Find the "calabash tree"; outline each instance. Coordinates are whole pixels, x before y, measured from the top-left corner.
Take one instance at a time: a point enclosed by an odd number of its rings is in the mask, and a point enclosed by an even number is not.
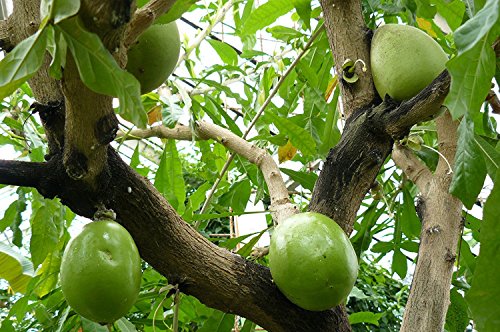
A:
[[[361,328],[374,330],[389,314],[375,311],[348,312],[343,304],[325,311],[308,311],[290,302],[274,284],[267,265],[266,249],[254,248],[258,237],[235,250],[242,238],[220,240],[212,235],[229,227],[232,216],[244,214],[249,198],[265,202],[269,227],[302,210],[320,213],[334,220],[349,237],[359,259],[374,264],[388,254],[392,272],[404,280],[408,274],[408,260],[416,263],[401,325],[402,331],[463,331],[471,321],[479,331],[493,331],[499,325],[498,249],[500,204],[498,136],[494,114],[499,112],[499,101],[492,83],[498,82],[499,6],[498,1],[394,1],[324,0],[317,2],[271,0],[264,3],[228,1],[204,4],[193,1],[57,1],[15,0],[12,14],[0,22],[0,42],[7,55],[0,63],[3,118],[1,143],[20,157],[0,161],[0,184],[16,186],[16,200],[6,208],[0,227],[8,235],[8,245],[2,245],[2,276],[14,291],[0,329],[7,331],[29,329],[68,331],[73,329],[94,330],[104,328],[79,316],[65,303],[58,281],[62,253],[70,237],[68,229],[75,215],[91,218],[101,210],[112,210],[134,239],[143,261],[142,293],[126,318],[119,319],[110,329],[152,331],[158,329],[218,331],[252,330],[256,324],[270,331],[346,331]],[[449,56],[445,69],[415,96],[401,101],[377,94],[372,78],[370,51],[373,32],[383,22],[416,26],[434,39]],[[184,41],[176,75],[158,89],[141,97],[139,82],[125,69],[128,49],[151,24],[176,21],[203,26],[194,39]],[[260,48],[256,39],[265,31],[282,44],[273,55]],[[204,46],[212,48],[221,60],[210,66],[200,49]],[[277,154],[282,162],[292,159],[301,165],[300,169],[280,168],[272,156]],[[363,278],[358,278],[358,285],[350,299],[364,299]],[[239,48],[218,37],[219,30],[241,42]],[[476,204],[484,206],[482,220],[467,212]],[[203,20],[195,24],[184,17],[203,11]],[[140,140],[133,153],[124,152],[132,140]],[[481,192],[486,178],[493,183],[485,194]],[[190,117],[187,123],[179,117],[183,111]],[[29,220],[28,230],[21,231],[24,219]],[[279,25],[284,15],[291,26]],[[19,248],[29,249],[28,260]],[[413,77],[422,71],[415,65]],[[401,61],[417,61],[405,56]]]

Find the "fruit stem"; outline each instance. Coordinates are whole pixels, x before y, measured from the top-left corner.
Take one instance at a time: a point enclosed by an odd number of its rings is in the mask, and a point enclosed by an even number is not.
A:
[[[106,220],[110,220],[110,219],[114,221],[116,220],[116,213],[111,209],[106,209],[106,208],[103,204],[99,204],[93,218],[94,221]]]
[[[448,167],[448,171],[447,173],[448,175],[453,173],[452,167],[451,166],[446,157],[441,153],[437,150],[431,147],[426,145],[422,145],[422,146],[427,148],[435,152],[441,157],[443,158],[443,159],[446,163]]]

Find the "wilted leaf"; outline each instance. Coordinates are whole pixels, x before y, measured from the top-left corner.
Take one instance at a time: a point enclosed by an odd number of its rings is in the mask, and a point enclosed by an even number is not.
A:
[[[278,157],[279,163],[282,163],[289,160],[292,160],[295,155],[298,149],[294,147],[290,141],[288,141],[286,145],[278,147]]]
[[[148,119],[148,124],[151,125],[157,122],[161,122],[162,120],[162,107],[160,106],[155,106],[147,113]]]

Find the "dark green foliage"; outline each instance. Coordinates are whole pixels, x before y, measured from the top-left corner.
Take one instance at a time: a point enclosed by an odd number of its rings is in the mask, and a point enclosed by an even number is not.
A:
[[[363,312],[382,313],[382,315],[378,320],[378,326],[373,324],[364,323],[360,323],[352,325],[353,331],[359,332],[364,331],[399,331],[405,304],[407,300],[409,292],[409,286],[398,280],[393,278],[390,272],[384,268],[373,263],[368,263],[364,260],[360,260],[360,265],[358,277],[355,285],[361,291],[363,295],[351,296],[346,306],[349,314]]]

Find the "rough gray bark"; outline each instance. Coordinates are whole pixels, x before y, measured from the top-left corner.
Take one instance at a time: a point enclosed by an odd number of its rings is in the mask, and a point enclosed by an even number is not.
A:
[[[457,244],[463,227],[461,214],[462,204],[459,199],[449,194],[449,187],[453,176],[446,162],[441,157],[435,173],[431,174],[427,168],[406,151],[399,151],[393,155],[395,160],[418,186],[421,192],[422,210],[422,227],[418,259],[404,316],[401,331],[439,331],[443,330],[450,297],[450,286],[457,249]],[[437,120],[437,125],[440,151],[453,167],[457,141],[457,122],[452,121],[451,115],[447,112]]]

